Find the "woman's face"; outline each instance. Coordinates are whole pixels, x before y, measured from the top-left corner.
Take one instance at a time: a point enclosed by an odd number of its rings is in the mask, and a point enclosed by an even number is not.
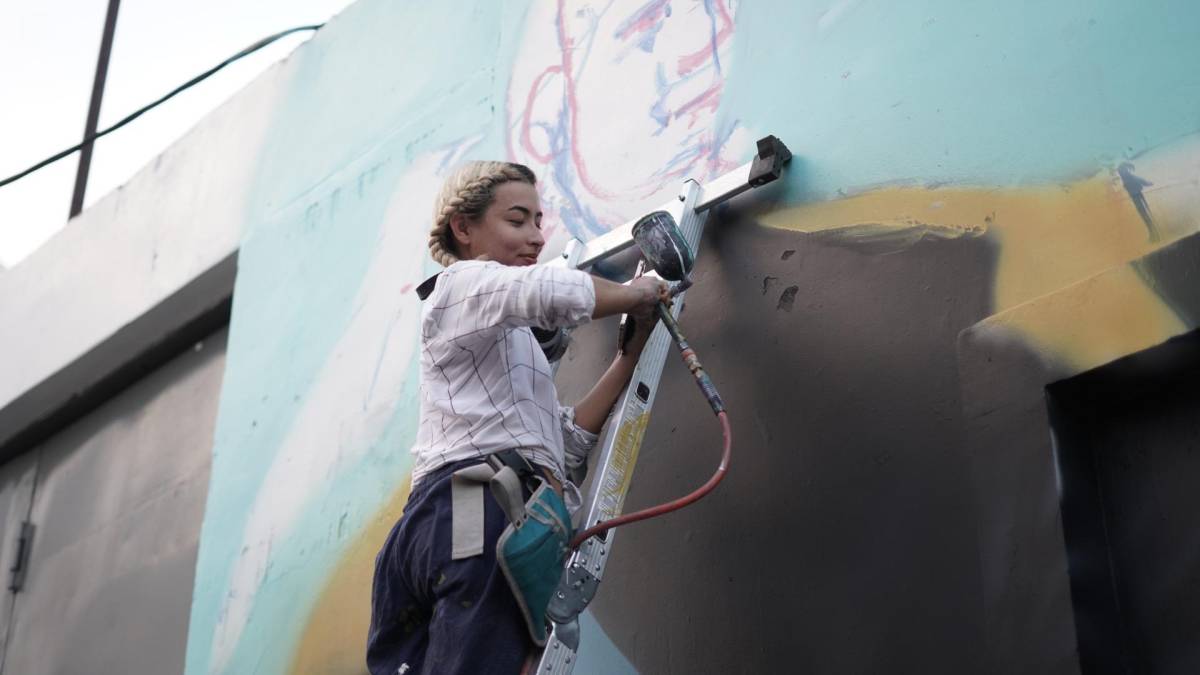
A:
[[[475,259],[485,254],[488,259],[505,265],[523,266],[536,264],[539,255],[545,243],[541,228],[542,213],[537,191],[534,186],[524,182],[510,181],[495,187],[492,203],[476,222],[457,215],[452,218],[451,227],[463,259]]]

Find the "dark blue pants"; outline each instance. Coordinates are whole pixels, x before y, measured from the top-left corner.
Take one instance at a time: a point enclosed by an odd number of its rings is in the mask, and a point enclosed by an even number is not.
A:
[[[517,603],[496,559],[496,543],[508,522],[496,500],[485,490],[485,517],[483,554],[451,561],[451,473],[479,461],[470,460],[447,465],[426,476],[410,495],[403,513],[377,556],[372,593],[372,615],[367,648],[367,663],[371,675],[416,675],[420,673],[517,675],[534,646]]]

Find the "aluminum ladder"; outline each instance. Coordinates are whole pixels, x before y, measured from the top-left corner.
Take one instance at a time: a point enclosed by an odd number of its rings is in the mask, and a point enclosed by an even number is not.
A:
[[[621,515],[666,359],[673,346],[671,337],[661,322],[650,336],[628,385],[622,394],[600,450],[595,477],[588,490],[580,530]],[[534,673],[567,675],[572,672],[581,638],[578,617],[596,594],[614,542],[615,529],[583,542],[567,559],[563,576],[551,602],[552,630]],[[671,213],[695,256],[708,210],[748,190],[768,184],[780,177],[792,154],[775,135],[758,140],[755,159],[704,185],[688,179],[677,197],[660,208]],[[559,260],[549,263],[586,271],[633,248],[632,228],[636,218],[587,243],[572,241]],[[671,312],[678,318],[686,291],[677,297]]]

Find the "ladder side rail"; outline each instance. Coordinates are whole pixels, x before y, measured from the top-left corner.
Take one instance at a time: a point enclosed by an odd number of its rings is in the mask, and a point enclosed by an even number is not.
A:
[[[597,459],[597,468],[585,501],[585,517],[581,522],[581,529],[620,515],[628,491],[663,369],[673,345],[671,337],[664,326],[658,324],[648,339],[630,381],[617,404],[617,413],[610,422]],[[569,557],[564,578],[575,580],[574,589],[580,596],[577,601],[582,609],[590,600],[602,578],[616,531],[611,529],[601,537],[594,537],[585,542]],[[696,181],[688,181],[679,197],[663,207],[675,217],[686,240],[693,251],[697,249],[705,218],[694,209],[702,189]],[[578,634],[564,639],[559,625],[555,624],[542,655],[536,672],[568,675],[572,671],[578,646]],[[687,292],[678,295],[671,311],[677,318]],[[565,586],[561,583],[558,592],[563,592]]]

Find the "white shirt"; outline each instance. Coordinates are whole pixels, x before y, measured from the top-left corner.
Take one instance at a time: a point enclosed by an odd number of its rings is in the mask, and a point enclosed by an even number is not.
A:
[[[565,467],[583,463],[598,437],[574,424],[574,409],[559,405],[549,363],[528,327],[550,328],[576,326],[589,321],[595,305],[595,289],[588,273],[550,266],[509,267],[495,262],[461,261],[442,271],[423,309],[422,328],[420,428],[412,451],[416,459],[412,480],[415,486],[423,476],[447,463],[479,457],[505,449],[518,449],[529,461],[547,468],[566,486]]]

